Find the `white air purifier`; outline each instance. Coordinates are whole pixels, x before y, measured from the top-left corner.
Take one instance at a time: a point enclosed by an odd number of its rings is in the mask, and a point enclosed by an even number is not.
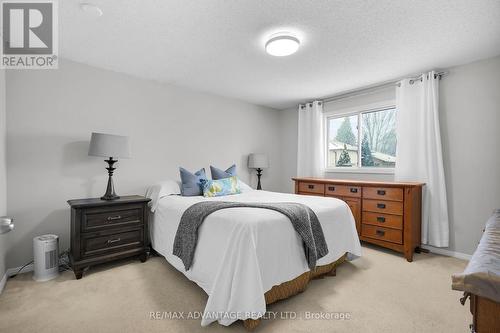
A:
[[[41,282],[51,280],[59,275],[59,264],[58,260],[59,256],[59,239],[57,235],[47,234],[48,235],[43,235],[33,238],[34,260],[34,269],[33,280]]]

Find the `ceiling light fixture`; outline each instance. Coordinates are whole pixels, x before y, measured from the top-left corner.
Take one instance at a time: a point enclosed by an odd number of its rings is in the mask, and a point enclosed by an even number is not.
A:
[[[97,17],[101,17],[103,15],[103,11],[97,5],[90,3],[81,3],[80,6],[81,10],[92,15],[93,16]]]
[[[266,42],[265,47],[266,52],[271,55],[276,56],[286,56],[290,55],[294,53],[299,49],[300,43],[299,39],[292,35],[288,33],[278,33],[280,34],[275,34]]]

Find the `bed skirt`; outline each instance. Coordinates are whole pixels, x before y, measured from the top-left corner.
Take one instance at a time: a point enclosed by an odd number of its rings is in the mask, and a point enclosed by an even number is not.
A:
[[[345,254],[334,262],[328,265],[318,266],[313,270],[304,273],[292,280],[284,282],[279,285],[273,287],[265,293],[265,300],[267,306],[280,300],[285,299],[302,292],[305,290],[308,284],[312,279],[321,278],[325,276],[335,276],[336,272],[336,268],[346,260],[347,254]],[[244,327],[248,330],[254,330],[260,323],[261,319],[247,319],[243,321]]]

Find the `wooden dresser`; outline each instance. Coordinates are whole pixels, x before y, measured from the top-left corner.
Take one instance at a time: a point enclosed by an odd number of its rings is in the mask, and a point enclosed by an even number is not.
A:
[[[83,269],[90,266],[128,257],[138,257],[142,262],[146,261],[149,250],[148,224],[149,212],[147,205],[150,199],[140,196],[124,196],[117,200],[109,201],[98,199],[90,199],[68,200],[71,210],[71,238],[70,261],[76,278],[80,279],[83,273]]]
[[[411,263],[414,251],[420,251],[421,235],[421,203],[423,183],[401,182],[378,182],[330,179],[310,178],[292,178],[295,182],[295,193],[298,194],[334,197],[345,201],[350,207],[356,222],[356,227],[361,240],[403,253],[405,257]]]

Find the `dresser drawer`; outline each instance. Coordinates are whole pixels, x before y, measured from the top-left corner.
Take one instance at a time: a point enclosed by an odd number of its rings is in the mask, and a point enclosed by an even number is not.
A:
[[[362,234],[361,233],[361,222],[360,218],[361,212],[361,199],[351,198],[347,197],[343,199],[347,203],[350,208],[354,218],[358,235]]]
[[[139,247],[143,246],[144,238],[144,234],[142,229],[135,230],[108,235],[82,239],[82,256],[100,255],[109,252],[122,251],[129,248]]]
[[[376,200],[371,200],[363,199],[363,211],[378,212],[382,213],[399,215],[403,215],[403,202],[392,201]]]
[[[362,224],[362,236],[370,238],[377,239],[398,244],[402,244],[402,231],[400,230],[393,229],[375,226],[366,224]]]
[[[323,184],[308,182],[299,182],[299,192],[311,193],[315,194],[319,194],[323,195],[325,191],[325,185]]]
[[[356,186],[336,185],[332,185],[326,184],[325,187],[325,194],[328,195],[340,196],[357,197],[361,197],[361,187]]]
[[[143,207],[140,205],[132,207],[129,204],[128,206],[118,207],[113,207],[113,209],[97,208],[82,210],[82,232],[89,232],[114,227],[139,225],[143,223],[142,219],[143,217]]]
[[[372,225],[398,229],[403,229],[403,217],[399,215],[392,215],[380,213],[368,212],[362,212],[362,221],[364,224],[368,224]]]
[[[324,197],[324,195],[320,193],[314,193],[302,192],[298,192],[298,194],[303,195],[313,196],[317,196]]]
[[[399,188],[374,187],[363,187],[363,197],[369,199],[387,200],[394,201],[403,201],[403,189]]]

